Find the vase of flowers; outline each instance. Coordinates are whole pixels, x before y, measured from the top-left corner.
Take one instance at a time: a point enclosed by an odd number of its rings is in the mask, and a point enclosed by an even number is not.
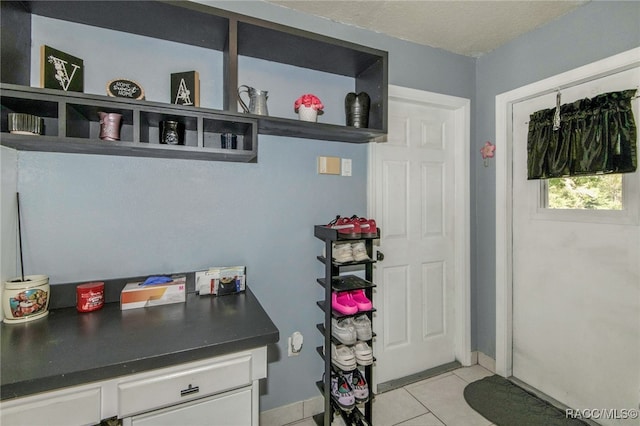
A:
[[[312,94],[304,94],[295,101],[294,106],[295,112],[299,113],[299,119],[302,121],[316,122],[318,114],[322,113],[324,107],[322,103],[319,98]]]

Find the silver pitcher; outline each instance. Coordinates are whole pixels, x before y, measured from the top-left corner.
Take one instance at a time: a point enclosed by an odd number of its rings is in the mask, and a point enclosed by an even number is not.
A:
[[[241,85],[238,89],[238,94],[239,102],[244,112],[259,115],[263,115],[268,116],[267,103],[268,95],[268,91],[259,90],[245,85]],[[249,97],[249,107],[244,103],[241,97],[241,93],[247,93]]]

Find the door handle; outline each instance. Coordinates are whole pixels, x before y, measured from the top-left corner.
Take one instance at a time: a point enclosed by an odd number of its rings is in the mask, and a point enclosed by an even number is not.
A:
[[[377,261],[383,261],[384,259],[384,255],[381,251],[377,251],[376,253],[376,257]]]

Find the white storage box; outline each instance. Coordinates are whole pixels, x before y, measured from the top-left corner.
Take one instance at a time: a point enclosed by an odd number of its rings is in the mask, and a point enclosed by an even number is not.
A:
[[[174,303],[184,303],[186,300],[186,277],[183,275],[171,277],[173,281],[157,284],[149,284],[145,285],[141,282],[126,284],[121,293],[120,299],[121,305],[121,310],[131,309],[155,306]]]

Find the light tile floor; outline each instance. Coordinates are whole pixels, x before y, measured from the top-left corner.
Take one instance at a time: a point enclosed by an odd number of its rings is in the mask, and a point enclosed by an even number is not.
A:
[[[467,384],[493,374],[488,370],[478,365],[464,367],[397,389],[376,395],[373,405],[373,426],[492,426],[491,422],[487,420],[471,408],[466,402],[463,395],[463,391]],[[309,418],[288,425],[291,426],[315,426],[313,419]],[[334,426],[340,426],[344,424],[338,417],[333,423]]]

